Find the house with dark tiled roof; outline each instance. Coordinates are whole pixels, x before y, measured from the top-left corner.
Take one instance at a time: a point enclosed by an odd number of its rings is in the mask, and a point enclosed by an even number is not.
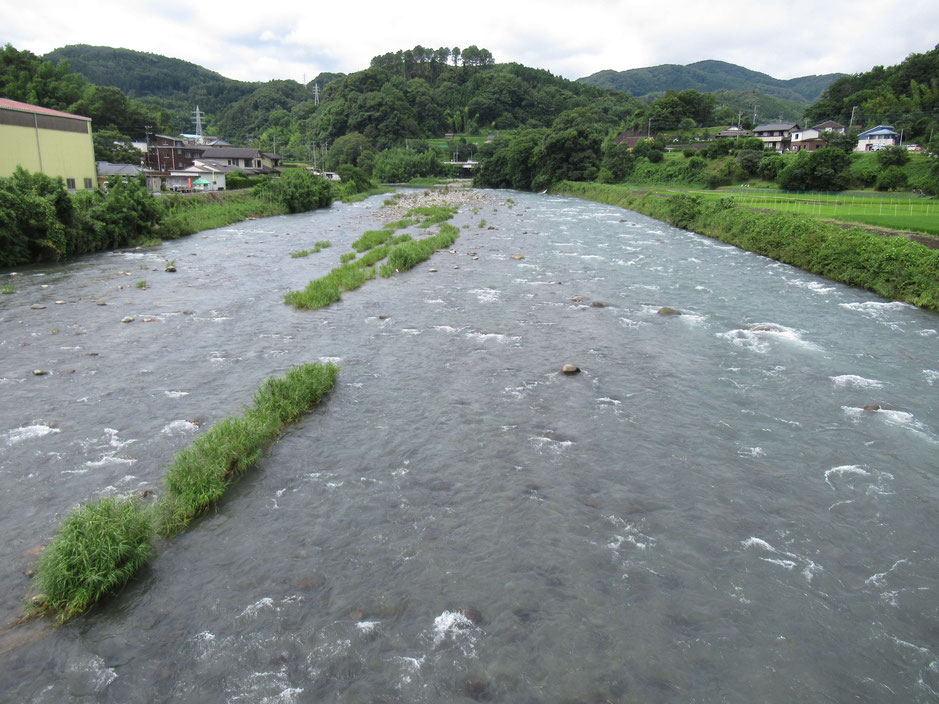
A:
[[[754,136],[762,140],[764,144],[764,148],[770,147],[779,152],[785,151],[789,148],[791,140],[791,135],[794,130],[798,130],[798,124],[791,122],[779,122],[759,125],[753,129]]]
[[[826,146],[828,141],[821,136],[826,132],[836,132],[845,133],[845,127],[839,123],[829,120],[811,127],[803,129],[797,129],[792,132],[790,136],[790,149],[793,151],[813,151]]]

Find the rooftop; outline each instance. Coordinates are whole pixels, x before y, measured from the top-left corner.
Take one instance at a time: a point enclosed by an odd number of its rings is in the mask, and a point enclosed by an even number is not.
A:
[[[5,109],[24,112],[76,119],[82,120],[91,121],[91,118],[52,109],[29,104],[4,98],[0,98],[0,109]]]

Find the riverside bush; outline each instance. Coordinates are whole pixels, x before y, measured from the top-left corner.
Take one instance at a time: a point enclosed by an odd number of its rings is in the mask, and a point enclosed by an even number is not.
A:
[[[903,301],[933,310],[939,310],[939,252],[902,237],[882,237],[858,228],[845,228],[810,217],[781,213],[765,213],[735,206],[726,199],[716,202],[698,200],[685,194],[668,197],[631,191],[625,187],[581,182],[562,182],[552,191],[631,209],[664,221],[720,240],[846,284],[865,288],[885,298]]]

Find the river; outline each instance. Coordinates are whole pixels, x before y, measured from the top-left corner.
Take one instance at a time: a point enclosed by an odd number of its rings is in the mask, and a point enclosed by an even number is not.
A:
[[[362,232],[383,223],[382,198],[208,231],[152,249],[89,256],[64,264],[0,273],[17,291],[0,297],[0,565],[0,614],[6,624],[20,616],[34,556],[72,507],[84,500],[156,490],[173,455],[206,428],[243,407],[263,380],[303,361],[334,360],[343,370],[333,391],[279,441],[213,511],[159,549],[149,567],[118,595],[62,628],[37,620],[0,634],[0,699],[4,702],[645,702],[939,702],[939,315],[829,281],[628,211],[564,197],[494,191],[453,218],[463,234],[453,247],[407,273],[369,282],[327,309],[300,312],[282,304],[283,293],[328,272]],[[327,239],[333,246],[303,259],[288,255]],[[577,376],[560,373],[565,362],[582,368]],[[659,315],[665,305],[683,315]]]

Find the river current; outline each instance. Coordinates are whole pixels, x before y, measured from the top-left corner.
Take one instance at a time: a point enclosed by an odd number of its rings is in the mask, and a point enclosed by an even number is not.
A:
[[[327,309],[300,312],[283,304],[284,293],[328,272],[362,232],[387,221],[381,197],[311,213],[246,222],[144,250],[94,255],[67,264],[0,273],[16,293],[0,296],[0,614],[6,624],[20,616],[36,552],[78,502],[159,489],[171,456],[213,423],[242,409],[263,380],[299,363],[330,359],[342,368],[336,388],[277,443],[212,512],[157,550],[154,561],[119,594],[64,627],[37,620],[0,634],[0,701],[7,702],[698,702],[939,702],[939,315],[838,284],[628,211],[563,197],[491,191],[460,209],[458,242],[408,273],[369,282]],[[288,256],[319,239],[333,246],[304,259]],[[565,362],[582,368],[577,376],[560,373]]]

